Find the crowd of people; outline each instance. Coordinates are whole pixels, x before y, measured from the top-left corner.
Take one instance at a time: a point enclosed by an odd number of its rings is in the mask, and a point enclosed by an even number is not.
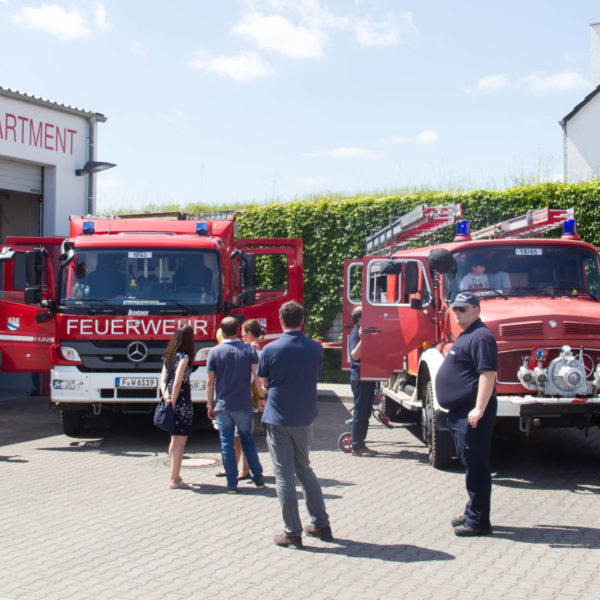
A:
[[[313,432],[312,426],[317,414],[317,380],[320,375],[323,355],[322,345],[303,335],[304,311],[302,306],[294,300],[281,305],[279,313],[282,336],[266,346],[259,356],[260,323],[253,319],[242,324],[243,341],[238,338],[240,323],[232,316],[225,317],[220,324],[220,343],[210,350],[207,362],[207,416],[218,425],[224,471],[218,474],[226,478],[226,493],[237,494],[239,480],[249,476],[258,490],[265,487],[263,472],[252,432],[254,410],[261,412],[275,477],[276,492],[280,503],[284,525],[283,532],[273,538],[278,546],[303,548],[302,533],[330,542],[333,538],[320,484],[310,465],[309,450]],[[164,354],[160,391],[163,398],[172,403],[175,416],[169,451],[171,470],[169,488],[174,489],[190,489],[194,487],[182,480],[180,472],[186,441],[191,432],[193,414],[189,377],[194,355],[192,328],[184,325],[175,332]],[[296,493],[295,477],[300,481],[311,523],[302,528]],[[237,467],[243,455],[242,472]],[[236,438],[240,448],[236,456]]]
[[[226,478],[226,493],[237,494],[239,479],[250,478],[258,490],[265,487],[263,472],[253,435],[253,412],[261,411],[284,525],[282,533],[275,535],[274,541],[278,546],[303,548],[302,533],[332,542],[333,536],[320,485],[310,465],[309,452],[317,410],[317,380],[321,372],[323,347],[303,334],[304,309],[297,301],[289,301],[281,306],[278,314],[283,334],[260,351],[260,323],[249,320],[242,325],[242,340],[238,336],[240,324],[233,316],[226,316],[220,323],[220,343],[209,351],[207,363],[207,416],[218,425],[224,471],[217,474]],[[490,513],[491,483],[490,459],[491,437],[497,407],[494,384],[497,368],[497,346],[493,335],[480,319],[479,299],[476,294],[466,291],[458,294],[450,307],[462,332],[442,363],[435,382],[439,404],[448,411],[448,424],[459,456],[466,468],[466,485],[469,498],[463,513],[450,521],[457,536],[487,535],[491,532]],[[189,379],[194,352],[192,328],[186,325],[175,332],[165,351],[160,388],[163,398],[173,404],[175,417],[169,450],[171,469],[169,488],[190,490],[191,486],[183,481],[180,472],[186,441],[191,432],[193,413]],[[352,424],[352,456],[371,457],[378,454],[365,445],[375,385],[360,379],[360,363],[363,332],[361,307],[357,306],[352,315],[354,327],[349,337],[354,405]],[[296,476],[302,487],[311,523],[302,528],[296,491]],[[237,470],[243,456],[242,471]]]

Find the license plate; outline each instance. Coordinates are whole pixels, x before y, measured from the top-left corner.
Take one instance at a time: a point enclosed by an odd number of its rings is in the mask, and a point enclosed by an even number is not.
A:
[[[150,377],[117,377],[115,381],[115,387],[120,388],[156,388],[158,385],[158,378]]]

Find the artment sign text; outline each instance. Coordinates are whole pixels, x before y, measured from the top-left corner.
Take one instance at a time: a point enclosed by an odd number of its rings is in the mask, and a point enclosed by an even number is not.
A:
[[[76,130],[59,126],[49,122],[35,120],[25,116],[17,115],[8,112],[0,113],[0,140],[39,148],[71,155],[74,149],[74,139],[77,134]]]

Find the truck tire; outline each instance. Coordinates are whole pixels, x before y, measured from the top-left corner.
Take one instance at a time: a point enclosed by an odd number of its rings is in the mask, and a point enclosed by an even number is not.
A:
[[[421,414],[421,423],[423,440],[428,447],[429,455],[429,461],[434,468],[443,468],[450,465],[455,455],[455,449],[453,440],[450,432],[441,430],[439,427],[440,411],[435,410],[433,399],[433,388],[431,380],[427,380],[425,387],[425,395],[423,407]]]
[[[62,428],[65,435],[71,436],[80,434],[83,430],[83,420],[84,412],[79,410],[73,410],[61,408],[60,413]]]

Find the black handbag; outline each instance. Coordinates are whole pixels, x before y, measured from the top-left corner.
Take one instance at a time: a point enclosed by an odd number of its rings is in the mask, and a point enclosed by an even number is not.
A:
[[[154,413],[153,422],[156,427],[171,434],[174,426],[175,415],[171,401],[165,401],[161,394],[161,398],[157,405]],[[172,370],[170,367],[167,374],[167,388],[168,390],[169,381],[172,374]]]

